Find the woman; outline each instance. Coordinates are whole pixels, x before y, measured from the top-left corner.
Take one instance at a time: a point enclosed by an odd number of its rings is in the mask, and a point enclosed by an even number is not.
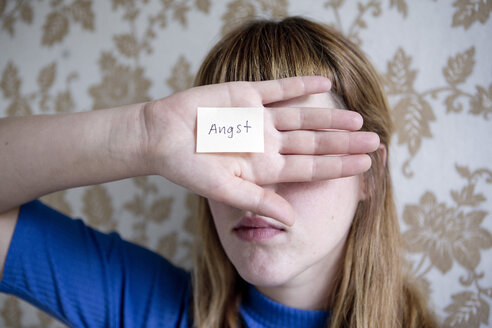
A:
[[[270,22],[253,22],[230,33],[212,49],[196,76],[196,84],[200,85],[239,80],[257,81],[304,75],[322,75],[332,80],[331,99],[290,100],[272,106],[333,106],[353,110],[362,115],[364,121],[363,130],[378,133],[382,146],[371,155],[372,166],[363,176],[306,184],[278,185],[276,191],[290,200],[300,217],[289,233],[294,237],[286,238],[290,245],[279,244],[279,250],[258,250],[256,245],[236,245],[222,222],[235,214],[232,208],[210,200],[210,213],[203,198],[201,203],[205,209],[199,222],[204,252],[197,253],[195,269],[195,318],[200,318],[204,323],[227,322],[230,326],[236,320],[234,314],[242,283],[234,269],[247,281],[256,285],[260,291],[274,299],[288,301],[300,307],[332,310],[330,319],[332,327],[426,327],[435,325],[422,298],[403,276],[399,252],[400,234],[394,206],[387,154],[392,128],[390,112],[382,85],[374,68],[357,47],[334,30],[300,18],[288,18],[278,24]],[[298,299],[306,293],[319,302],[311,304]],[[311,281],[311,288],[302,283],[303,277]],[[311,202],[301,202],[303,198],[316,199]],[[297,263],[293,264],[289,261],[294,255]],[[292,247],[293,239],[301,244]],[[291,290],[285,291],[286,280]],[[206,286],[214,286],[211,293]],[[323,267],[311,269],[321,263]],[[216,289],[225,291],[216,294]],[[225,251],[220,247],[219,238]]]
[[[383,89],[373,67],[353,44],[331,29],[300,18],[289,18],[279,22],[255,21],[233,30],[212,49],[198,72],[196,84],[201,86],[154,102],[95,112],[59,116],[6,119],[0,122],[0,141],[5,155],[0,160],[2,184],[0,192],[0,212],[15,208],[2,215],[0,258],[4,266],[1,290],[24,298],[71,326],[108,326],[287,327],[430,327],[435,325],[423,299],[402,274],[399,250],[399,230],[394,208],[387,156],[391,132],[391,120]],[[101,234],[36,202],[16,207],[44,194],[60,189],[147,174],[159,174],[202,195],[198,224],[197,253],[191,287],[190,276],[154,254],[120,240],[118,236]],[[265,105],[265,154],[196,154],[194,148],[196,108],[200,106],[227,107],[252,107]],[[252,83],[228,81],[265,81]]]

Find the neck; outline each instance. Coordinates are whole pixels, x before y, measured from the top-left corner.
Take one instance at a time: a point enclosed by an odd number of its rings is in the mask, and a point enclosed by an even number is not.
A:
[[[255,286],[260,292],[272,300],[290,307],[308,310],[328,310],[332,305],[330,302],[335,286],[334,286],[337,275],[343,264],[343,260],[345,252],[345,239],[330,255],[296,276],[285,284],[274,286]]]

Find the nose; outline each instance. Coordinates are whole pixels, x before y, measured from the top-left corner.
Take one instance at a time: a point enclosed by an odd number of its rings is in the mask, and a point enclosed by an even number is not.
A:
[[[274,191],[272,192],[277,192],[278,188],[278,184],[270,184],[268,185],[261,185],[261,187],[267,190]],[[253,216],[251,215],[255,215],[258,213],[254,213],[251,211],[247,211],[246,210],[245,215]]]

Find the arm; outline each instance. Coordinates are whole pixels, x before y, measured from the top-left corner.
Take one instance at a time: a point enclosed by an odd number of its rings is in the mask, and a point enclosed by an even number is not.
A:
[[[16,224],[20,205],[51,192],[72,187],[100,183],[145,173],[144,163],[135,163],[133,159],[139,159],[137,145],[130,145],[131,141],[139,140],[137,131],[124,131],[125,126],[128,130],[131,124],[137,125],[142,105],[133,105],[125,107],[105,110],[62,115],[48,115],[0,119],[0,194],[0,278],[1,278],[8,250]],[[126,145],[109,144],[109,140],[120,140],[119,133],[127,133]],[[110,125],[122,127],[122,132],[113,130]]]
[[[0,282],[3,275],[3,270],[7,255],[8,249],[12,239],[13,234],[16,224],[19,213],[19,206],[5,213],[0,213]]]
[[[196,107],[201,106],[234,107],[259,106],[300,96],[328,91],[331,85],[325,77],[298,77],[274,81],[252,82],[236,82],[198,87],[149,103],[81,113],[0,119],[0,213],[48,193],[63,189],[111,181],[141,175],[158,174],[206,197],[227,203],[233,206],[277,219],[287,224],[293,224],[293,213],[289,203],[275,193],[260,186],[282,182],[296,182],[335,178],[362,173],[370,167],[370,158],[363,153],[374,151],[380,143],[376,134],[367,132],[347,132],[357,130],[363,125],[359,114],[344,110],[285,108],[265,108],[265,154],[195,154],[195,133]],[[348,130],[343,133],[322,131],[321,129]],[[350,154],[347,156],[317,156],[317,155]],[[289,134],[287,130],[302,130],[295,134]]]
[[[43,195],[62,189],[120,179],[132,175],[145,174],[145,165],[131,162],[142,157],[131,153],[139,151],[137,145],[108,145],[110,140],[119,140],[117,134],[122,133],[113,130],[110,125],[129,127],[132,122],[138,125],[138,117],[142,105],[133,105],[121,108],[64,115],[50,115],[0,119],[0,193],[0,279],[1,279],[6,258],[18,217],[20,205]],[[128,142],[138,140],[138,131],[128,131]],[[123,147],[129,150],[124,151]]]
[[[4,267],[8,246],[12,244],[0,287],[6,292],[14,292],[60,318],[87,318],[87,311],[79,304],[82,299],[87,307],[102,301],[111,292],[127,292],[122,299],[129,300],[133,296],[125,282],[135,281],[124,275],[133,267],[140,270],[134,274],[144,282],[154,282],[146,275],[160,273],[162,288],[175,288],[164,301],[177,307],[174,300],[185,295],[182,283],[169,284],[169,275],[184,281],[186,277],[178,272],[161,275],[159,270],[175,270],[152,255],[146,260],[142,259],[142,251],[112,235],[99,237],[97,232],[46,208],[41,210],[37,201],[21,207],[20,223],[16,229],[17,239],[12,237],[18,214],[18,206],[32,199],[57,190],[115,180],[139,175],[158,174],[207,197],[226,202],[234,206],[283,220],[287,224],[293,222],[288,203],[272,191],[260,186],[279,182],[316,180],[359,174],[369,167],[368,157],[360,154],[377,149],[379,141],[376,135],[353,131],[361,128],[362,120],[358,114],[343,110],[284,108],[265,108],[265,154],[195,154],[195,136],[196,106],[238,107],[263,105],[302,95],[328,91],[330,83],[324,78],[294,78],[277,81],[229,83],[195,88],[149,103],[81,113],[0,119],[0,214],[0,240],[0,267]],[[120,304],[102,302],[110,308],[95,307],[97,311],[111,318],[119,318]],[[157,269],[149,269],[143,265],[133,265],[140,260],[146,263],[161,263]],[[69,275],[78,264],[89,271],[84,274]],[[28,279],[18,273],[17,266],[25,272],[32,269]],[[315,129],[338,129],[346,132],[328,132]],[[89,280],[96,288],[82,288]],[[146,308],[141,307],[142,318],[148,317]],[[42,267],[49,273],[38,279]],[[334,154],[355,154],[344,156],[317,156]],[[38,240],[39,247],[33,247],[33,238]],[[150,284],[149,290],[160,289]],[[129,265],[123,270],[120,265]],[[99,326],[108,326],[105,321]],[[78,312],[68,313],[75,308]]]
[[[0,120],[0,191],[0,213],[4,212],[46,194],[68,188],[106,182],[144,174],[148,174],[139,143],[141,139],[141,116],[143,103],[119,108],[60,115],[40,115],[25,117],[4,118]]]
[[[181,309],[185,304],[190,280],[189,275],[183,270],[175,267],[159,255],[146,249],[121,239],[117,233],[105,234],[85,225],[82,220],[70,218],[38,201],[34,201],[22,205],[0,284],[0,292],[14,295],[26,301],[71,327],[153,327],[162,326],[163,321],[171,325],[184,316]]]

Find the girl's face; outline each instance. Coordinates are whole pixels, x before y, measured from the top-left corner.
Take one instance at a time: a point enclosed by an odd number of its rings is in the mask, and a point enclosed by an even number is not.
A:
[[[345,241],[361,195],[361,178],[357,176],[339,179],[304,183],[282,183],[264,187],[273,189],[293,206],[296,216],[295,224],[289,228],[270,218],[260,216],[209,199],[209,204],[220,241],[228,257],[242,278],[259,288],[297,286],[304,283],[319,283],[326,286],[326,279],[334,274],[344,253]],[[330,94],[318,94],[298,98],[271,105],[269,107],[320,107],[335,108]]]

